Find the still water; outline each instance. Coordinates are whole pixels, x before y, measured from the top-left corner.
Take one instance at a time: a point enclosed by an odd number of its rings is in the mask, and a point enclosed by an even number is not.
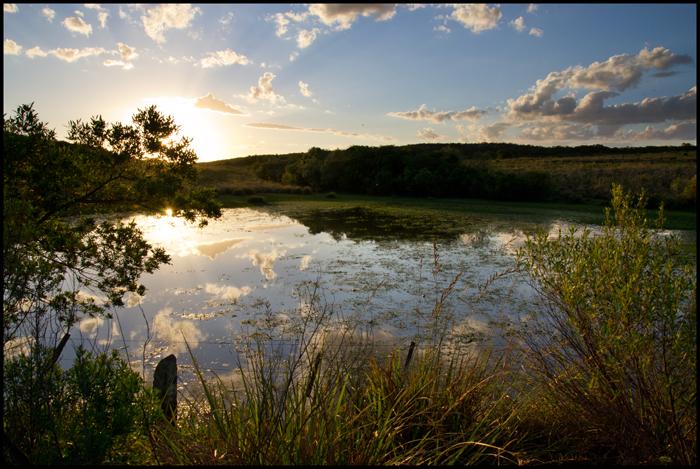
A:
[[[114,319],[87,318],[71,332],[75,342],[81,341],[99,349],[118,348],[128,355],[133,367],[149,378],[157,361],[173,352],[182,371],[179,386],[184,387],[192,380],[191,361],[186,342],[201,367],[208,372],[224,375],[237,367],[237,346],[241,339],[264,329],[276,341],[293,340],[294,326],[314,311],[327,313],[325,332],[351,327],[389,347],[428,340],[430,326],[438,318],[465,341],[479,340],[497,346],[503,342],[500,333],[503,323],[524,320],[535,293],[522,274],[497,275],[513,267],[515,250],[536,230],[545,230],[553,236],[571,226],[586,226],[567,219],[545,217],[535,222],[479,214],[459,216],[459,222],[435,232],[435,223],[421,224],[409,217],[404,219],[362,209],[306,213],[295,218],[270,210],[244,208],[223,210],[223,216],[201,229],[176,217],[139,215],[124,220],[134,219],[152,245],[164,247],[173,259],[154,273],[144,275],[140,281],[147,287],[146,296],[128,295],[125,307],[113,311]],[[74,354],[68,347],[61,359],[64,365],[72,361]],[[437,315],[434,306],[442,300],[443,306]]]

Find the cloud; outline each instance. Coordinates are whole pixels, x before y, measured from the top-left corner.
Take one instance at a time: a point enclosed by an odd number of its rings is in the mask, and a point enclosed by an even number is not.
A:
[[[249,123],[244,125],[248,127],[273,130],[297,131],[306,132],[328,133],[340,136],[348,137],[365,138],[387,141],[394,141],[394,138],[380,135],[351,132],[328,128],[310,128],[296,127],[282,124],[270,123]]]
[[[92,33],[92,26],[84,21],[80,16],[79,16],[65,18],[62,24],[63,24],[65,28],[72,32],[77,33],[88,36]]]
[[[512,124],[505,122],[497,122],[492,124],[480,126],[481,125],[471,124],[467,126],[458,125],[457,129],[461,135],[463,140],[469,142],[488,142],[503,141],[503,134]]]
[[[48,52],[44,51],[40,48],[40,47],[36,46],[30,49],[29,49],[25,52],[26,56],[32,59],[35,57],[44,57],[48,56]]]
[[[11,3],[5,3],[7,4],[3,4],[4,12],[7,13],[14,13],[18,12],[18,8],[17,4]]]
[[[533,13],[538,10],[538,5],[536,4],[529,4],[527,9],[527,13]]]
[[[7,55],[19,55],[22,49],[22,46],[18,44],[13,40],[9,39],[4,39],[4,54]]]
[[[161,44],[166,42],[164,34],[169,29],[187,29],[196,15],[201,13],[201,9],[190,4],[164,4],[147,10],[146,15],[141,18],[146,34],[157,43]]]
[[[426,105],[422,104],[417,111],[397,112],[391,112],[386,115],[410,120],[418,120],[431,121],[437,123],[441,123],[448,120],[474,120],[478,119],[484,115],[487,111],[480,110],[473,106],[470,108],[463,111],[431,111],[426,109]]]
[[[532,28],[531,28],[528,34],[532,36],[538,37],[542,37],[544,32],[543,30],[539,28],[534,27]]]
[[[195,107],[206,109],[228,114],[237,115],[243,115],[243,112],[224,102],[216,98],[213,94],[210,93],[202,97],[197,98],[195,102]]]
[[[309,12],[298,13],[290,11],[283,13],[277,13],[273,15],[269,15],[265,20],[275,22],[276,26],[275,34],[279,37],[283,37],[288,31],[288,25],[292,22],[303,22],[309,16]]]
[[[418,131],[416,136],[420,139],[423,140],[435,140],[440,139],[446,137],[443,135],[437,134],[433,129],[429,128],[425,128],[418,130]]]
[[[44,7],[41,11],[44,16],[46,17],[49,22],[52,22],[54,18],[56,13],[55,10],[54,10],[49,7]]]
[[[85,57],[95,56],[107,53],[106,49],[100,48],[85,48],[81,49],[69,48],[59,48],[49,51],[48,53],[64,61],[71,63]]]
[[[319,31],[317,28],[310,30],[301,30],[297,37],[297,44],[299,48],[305,48],[311,45],[315,40]]]
[[[374,17],[376,21],[385,21],[393,18],[396,13],[396,4],[313,4],[309,6],[308,12],[313,15],[319,18],[321,22],[328,26],[332,26],[337,23],[336,30],[342,30],[349,29],[359,16],[370,17]]]
[[[451,30],[448,26],[444,25],[439,25],[432,28],[436,31],[446,33],[446,34],[451,32]]]
[[[648,126],[643,130],[638,132],[632,131],[626,131],[622,132],[618,135],[626,140],[669,140],[673,139],[686,140],[696,140],[697,136],[697,127],[695,121],[674,123],[665,128],[655,128]]]
[[[200,64],[203,68],[219,67],[233,65],[233,64],[246,65],[250,63],[249,59],[245,55],[241,55],[230,49],[212,52],[207,53],[207,57],[201,59]]]
[[[679,96],[644,98],[641,102],[617,104],[610,106],[604,106],[604,100],[616,96],[616,93],[602,91],[589,93],[582,98],[571,114],[565,116],[567,120],[579,122],[610,126],[621,126],[629,124],[662,122],[670,120],[682,120],[695,119],[697,110],[696,93],[696,86],[693,86],[690,90]]]
[[[98,11],[98,20],[102,29],[106,28],[106,22],[109,15],[108,11],[99,4],[84,4],[84,7],[90,9]]]
[[[119,54],[124,61],[130,61],[139,56],[136,52],[136,49],[131,47],[124,43],[118,42],[117,45],[117,49]]]
[[[513,20],[509,23],[513,28],[519,32],[523,32],[526,28],[524,20],[525,19],[521,16],[520,16]]]
[[[574,96],[569,95],[555,100],[555,94],[564,89],[577,89],[611,91],[623,91],[637,84],[645,71],[654,69],[663,71],[678,64],[686,64],[692,61],[688,55],[678,55],[662,47],[658,47],[652,50],[643,49],[636,55],[623,54],[613,56],[602,62],[594,62],[586,67],[580,66],[570,67],[562,71],[550,72],[544,79],[538,80],[529,92],[514,99],[508,99],[509,115],[514,118],[538,118],[542,116],[566,115],[573,112],[577,104]],[[603,96],[598,95],[598,100]]]
[[[122,69],[127,70],[133,69],[133,67],[134,67],[132,63],[119,60],[108,59],[103,62],[103,65],[107,67],[118,66],[122,67]]]
[[[279,102],[284,105],[285,100],[283,97],[275,93],[272,87],[272,82],[276,75],[270,72],[266,72],[259,78],[257,86],[251,86],[249,94],[247,96],[248,100],[252,102],[256,102],[261,99],[266,100],[273,104]]]
[[[297,51],[293,51],[289,56],[289,61],[291,62],[295,61],[298,57],[299,56],[299,52]]]
[[[485,4],[465,4],[455,6],[450,16],[450,18],[460,23],[466,28],[477,34],[483,31],[496,28],[498,23],[502,16],[501,10],[498,6],[490,7]]]
[[[232,12],[228,12],[228,13],[218,20],[220,24],[226,25],[230,24],[234,17],[234,13]]]
[[[311,97],[312,93],[309,89],[309,85],[303,81],[299,81],[298,83],[300,91],[301,94],[306,97]]]

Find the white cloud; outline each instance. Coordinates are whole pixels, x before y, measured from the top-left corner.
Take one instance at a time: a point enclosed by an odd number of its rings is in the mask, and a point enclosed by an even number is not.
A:
[[[436,140],[441,138],[445,138],[445,136],[437,133],[432,129],[430,128],[425,128],[418,130],[418,131],[416,136],[420,139],[423,140]]]
[[[490,7],[485,4],[463,4],[455,6],[450,16],[450,18],[462,24],[465,28],[470,30],[475,33],[479,33],[483,31],[493,29],[497,27],[498,23],[502,16],[501,10],[498,6]]]
[[[325,25],[332,26],[337,23],[336,29],[341,30],[349,29],[354,21],[360,16],[368,17],[372,16],[377,21],[385,21],[393,18],[396,12],[396,4],[313,4],[309,6],[308,12],[313,15],[317,16]]]
[[[58,48],[50,51],[48,53],[58,58],[67,62],[71,63],[85,57],[95,56],[107,53],[106,49],[100,48],[85,48],[81,49],[69,48]]]
[[[299,52],[297,51],[293,51],[295,52],[290,53],[289,57],[289,61],[292,62],[296,60],[299,56]]]
[[[40,47],[36,46],[27,50],[25,53],[28,57],[32,59],[35,57],[44,57],[48,56],[48,52],[44,51],[40,48]]]
[[[54,10],[49,7],[44,7],[41,11],[44,16],[46,17],[49,22],[52,22],[54,18],[56,13],[55,10]]]
[[[678,55],[662,47],[658,47],[652,50],[642,49],[638,55],[623,54],[613,56],[602,62],[595,62],[586,67],[578,66],[568,68],[564,70],[550,73],[543,79],[537,81],[530,92],[508,101],[508,106],[511,117],[522,118],[571,114],[577,106],[575,96],[569,95],[555,100],[555,94],[565,88],[610,91],[623,91],[637,84],[645,71],[654,69],[664,71],[675,65],[692,63],[691,57],[684,55]],[[605,98],[601,95],[597,95],[597,99]]]
[[[685,140],[696,140],[697,136],[697,127],[695,121],[674,123],[664,128],[655,128],[651,126],[647,126],[644,130],[638,132],[632,131],[621,132],[618,136],[626,140],[668,140],[672,139]]]
[[[273,104],[279,102],[284,105],[285,99],[281,96],[275,93],[272,86],[272,82],[276,75],[270,72],[266,72],[258,79],[258,86],[250,86],[250,91],[247,97],[249,101],[254,102],[261,100],[266,100]]]
[[[391,112],[387,114],[390,116],[409,120],[428,121],[439,123],[450,120],[476,120],[483,116],[488,111],[480,110],[473,106],[463,111],[431,111],[427,109],[425,104],[420,106],[418,110],[403,112]]]
[[[22,49],[22,47],[13,40],[9,39],[4,39],[4,54],[9,55],[19,55]]]
[[[303,30],[299,31],[297,38],[297,44],[299,48],[305,48],[311,45],[315,40],[319,31],[317,28],[310,30]]]
[[[187,29],[196,15],[201,13],[201,9],[190,4],[164,4],[148,9],[146,15],[141,17],[145,32],[153,40],[161,44],[166,42],[164,34],[169,29]]]
[[[309,85],[303,81],[299,81],[298,83],[300,91],[301,94],[306,97],[311,97],[312,93],[309,89]]]
[[[119,60],[108,59],[103,62],[103,65],[107,67],[118,66],[122,67],[125,70],[129,70],[134,68],[133,63],[121,61]]]
[[[101,28],[104,29],[106,26],[106,22],[109,15],[108,11],[99,4],[84,4],[84,7],[90,9],[98,11],[98,20]]]
[[[207,53],[207,57],[201,59],[200,63],[203,68],[207,68],[225,66],[236,64],[242,65],[246,65],[250,63],[249,59],[245,55],[241,55],[230,49],[212,52]]]
[[[528,13],[533,13],[538,10],[538,5],[536,4],[529,4],[527,10]]]
[[[531,28],[528,34],[532,36],[538,37],[542,37],[544,32],[543,30],[539,28],[534,27],[532,28]]]
[[[4,5],[3,3],[4,12],[7,13],[14,13],[18,12],[18,8],[17,4],[11,3],[5,3]]]
[[[272,130],[295,131],[305,132],[328,133],[335,135],[346,137],[365,138],[386,141],[394,141],[395,139],[391,137],[374,134],[369,134],[345,131],[329,128],[308,128],[291,126],[282,124],[270,123],[247,123],[246,127]],[[325,112],[327,113],[334,114],[333,112]]]
[[[72,32],[78,33],[83,35],[88,36],[92,33],[92,26],[84,21],[80,16],[64,18],[63,24],[65,28]]]
[[[446,34],[451,32],[451,29],[445,25],[439,25],[432,28],[436,31],[446,33]]]
[[[118,42],[117,47],[118,52],[124,61],[130,61],[138,57],[135,48],[133,48],[124,43]]]
[[[471,124],[467,126],[457,125],[456,127],[465,142],[490,142],[503,141],[503,133],[512,125],[506,122],[498,122],[488,125],[483,125]]]
[[[233,12],[229,12],[217,21],[224,26],[228,26],[232,21],[234,17],[234,13]]]
[[[520,32],[524,31],[526,27],[525,24],[524,17],[520,16],[513,20],[509,23],[513,28],[519,32]]]
[[[242,115],[243,112],[224,102],[216,98],[213,94],[210,93],[202,97],[197,98],[194,105],[199,108],[207,109],[228,114],[238,115]]]

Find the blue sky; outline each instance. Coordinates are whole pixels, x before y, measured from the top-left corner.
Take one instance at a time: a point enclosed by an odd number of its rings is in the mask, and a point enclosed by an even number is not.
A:
[[[153,103],[176,120],[203,161],[259,154],[302,152],[313,146],[332,149],[358,145],[400,145],[424,142],[507,142],[546,145],[600,144],[626,146],[696,143],[696,4],[459,4],[453,5],[387,4],[4,4],[4,113],[10,113],[20,104],[33,102],[40,115],[63,139],[68,121],[100,114],[108,121],[128,122],[137,109]]]

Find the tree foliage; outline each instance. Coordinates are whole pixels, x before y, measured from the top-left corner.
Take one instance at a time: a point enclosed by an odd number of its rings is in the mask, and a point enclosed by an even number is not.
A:
[[[134,210],[160,211],[170,207],[176,215],[206,225],[206,218],[220,216],[220,206],[214,198],[214,191],[197,187],[196,156],[187,137],[176,139],[179,129],[172,117],[163,115],[153,106],[138,110],[131,125],[109,124],[100,116],[69,122],[68,142],[57,141],[55,132],[42,122],[32,104],[19,106],[10,118],[3,117],[3,190],[4,213],[3,220],[3,317],[5,342],[25,335],[38,339],[63,334],[83,315],[105,314],[110,306],[121,306],[125,292],[144,294],[145,288],[137,283],[141,273],[154,271],[160,264],[169,262],[169,256],[161,249],[150,246],[134,223],[115,222],[112,213]]]

